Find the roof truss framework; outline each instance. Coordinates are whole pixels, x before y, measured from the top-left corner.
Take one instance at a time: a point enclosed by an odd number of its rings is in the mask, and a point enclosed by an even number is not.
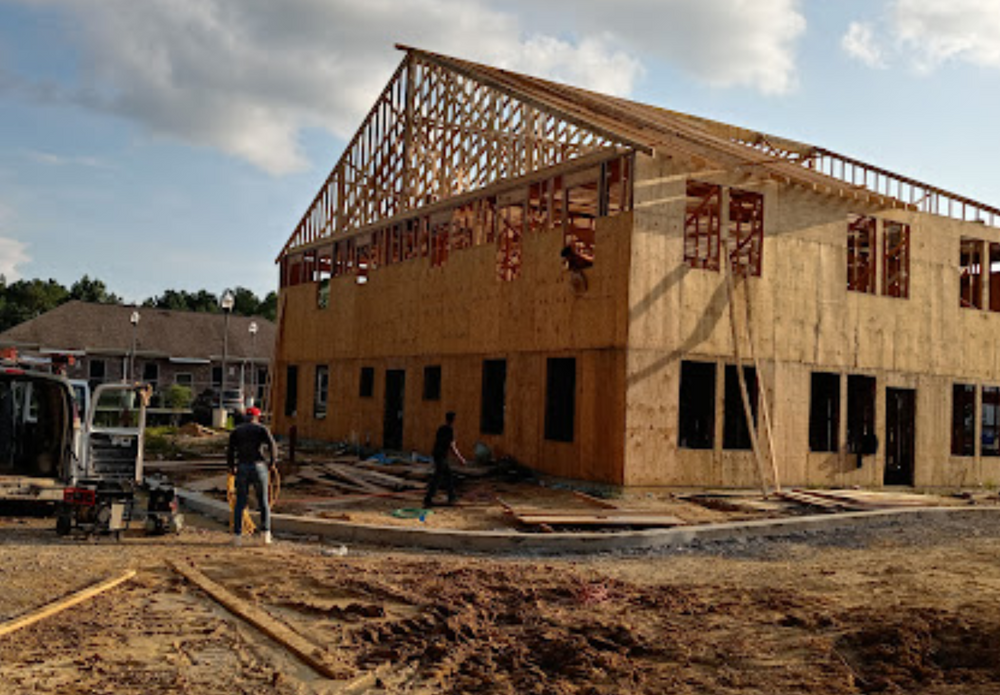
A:
[[[284,247],[281,256],[290,249],[379,221],[508,178],[516,177],[616,145],[630,145],[516,97],[512,93],[440,63],[432,54],[409,51]]]

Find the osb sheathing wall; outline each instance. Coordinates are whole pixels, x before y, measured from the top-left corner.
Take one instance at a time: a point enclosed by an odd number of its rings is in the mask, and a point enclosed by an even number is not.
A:
[[[561,260],[562,236],[557,231],[524,235],[522,276],[510,282],[499,282],[495,273],[496,247],[487,245],[451,253],[443,267],[431,267],[429,259],[417,259],[373,270],[366,285],[357,285],[352,275],[331,280],[329,308],[317,308],[315,284],[283,288],[283,326],[277,351],[275,431],[286,434],[294,424],[299,437],[382,444],[386,369],[405,369],[403,448],[427,453],[446,409],[457,411],[456,436],[464,454],[471,455],[474,442],[483,441],[498,454],[508,453],[543,471],[563,476],[621,483],[623,454],[626,297],[631,213],[598,220],[594,267],[587,270],[588,290],[575,294]],[[573,443],[548,442],[544,437],[546,358],[575,356],[577,363],[575,434]],[[483,359],[507,359],[505,432],[498,436],[479,433]],[[316,364],[330,365],[329,408],[325,419],[312,417]],[[299,366],[298,411],[293,418],[284,417],[286,365]],[[424,366],[442,366],[442,400],[422,400]],[[362,366],[375,367],[375,390],[371,398],[359,398],[359,374]]]
[[[734,363],[724,274],[689,268],[683,261],[683,225],[687,176],[765,193],[765,235],[762,275],[738,286],[735,302],[741,317],[749,290],[762,388],[767,388],[781,483],[788,485],[882,485],[884,468],[886,388],[916,388],[915,485],[944,486],[1000,482],[1000,458],[950,456],[953,383],[1000,386],[1000,313],[959,308],[959,239],[964,236],[1000,242],[998,230],[985,225],[896,210],[878,210],[812,191],[715,172],[686,173],[669,159],[638,158],[629,300],[629,339],[626,408],[626,484],[753,486],[760,480],[751,452],[721,450],[723,365]],[[911,272],[909,300],[847,291],[847,215],[854,212],[911,224]],[[677,440],[680,362],[684,359],[718,361],[715,450],[680,450]],[[846,450],[847,373],[877,377],[876,430],[880,440],[879,451],[857,467],[857,457]],[[810,376],[814,370],[841,373],[840,453],[809,452]],[[744,340],[741,350],[746,358],[751,348]],[[881,288],[881,262],[876,283]]]

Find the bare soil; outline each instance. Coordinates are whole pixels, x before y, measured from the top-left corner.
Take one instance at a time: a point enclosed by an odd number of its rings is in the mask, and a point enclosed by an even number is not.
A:
[[[406,693],[1000,693],[1000,511],[933,522],[891,521],[853,532],[779,540],[712,543],[667,553],[550,559],[470,557],[351,548],[341,557],[337,547],[281,537],[273,546],[230,547],[224,530],[202,521],[178,537],[150,538],[132,533],[121,541],[56,537],[51,519],[0,518],[0,622],[132,567],[140,572],[135,579],[62,614],[0,638],[0,693]],[[236,618],[168,568],[166,560],[190,560],[211,579],[280,620],[348,666],[345,681],[327,681],[254,628]]]

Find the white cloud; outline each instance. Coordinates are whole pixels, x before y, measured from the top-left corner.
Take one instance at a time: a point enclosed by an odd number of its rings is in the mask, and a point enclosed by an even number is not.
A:
[[[871,67],[884,67],[885,65],[881,49],[875,38],[872,26],[868,23],[852,22],[849,27],[847,33],[842,37],[841,46],[846,53]]]
[[[896,0],[892,13],[895,34],[905,50],[912,53],[919,69],[930,70],[945,62],[955,60],[990,68],[1000,68],[1000,3],[980,0],[950,0],[946,3],[938,0]]]
[[[722,88],[745,87],[767,94],[782,94],[794,89],[797,81],[795,49],[807,26],[798,0],[595,0],[546,0],[545,4],[533,0],[507,0],[525,13],[532,26],[542,26],[554,33],[571,26],[581,33],[596,33],[629,47],[645,58],[655,58],[699,80]]]
[[[77,81],[63,86],[22,84],[22,91],[47,99],[65,99],[127,119],[155,134],[221,150],[277,175],[308,167],[299,139],[304,129],[322,129],[344,138],[351,135],[402,56],[391,47],[398,42],[626,96],[644,70],[637,55],[658,59],[693,77],[719,87],[746,87],[765,93],[785,93],[795,86],[795,46],[806,24],[795,0],[547,0],[322,0],[18,0],[67,12],[81,57]]]
[[[28,0],[70,10],[83,35],[82,83],[64,91],[64,98],[129,119],[156,133],[199,145],[215,147],[275,174],[297,171],[309,165],[298,141],[303,128],[323,128],[343,138],[351,135],[403,55],[392,47],[398,42],[548,76],[621,94],[628,93],[641,68],[637,60],[599,36],[579,40],[529,33],[513,15],[473,0],[365,0],[150,0]]]
[[[853,22],[842,40],[842,46],[847,53],[873,67],[884,67],[888,57],[908,62],[919,72],[929,72],[948,62],[961,62],[992,69],[1000,69],[1000,3],[995,1],[971,0],[950,0],[946,3],[939,0],[890,0],[887,15],[874,25],[866,22]]]
[[[17,240],[0,236],[0,273],[8,282],[18,280],[22,277],[17,267],[30,262],[30,258],[27,253],[27,245]]]

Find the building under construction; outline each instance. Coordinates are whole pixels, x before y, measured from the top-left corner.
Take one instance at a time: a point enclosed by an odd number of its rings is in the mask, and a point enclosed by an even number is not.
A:
[[[552,475],[627,485],[718,486],[800,485],[949,486],[1000,481],[1000,307],[1000,210],[819,147],[406,47],[404,59],[279,254],[281,296],[274,390],[275,431],[314,439],[347,440],[390,449],[427,451],[446,410],[457,411],[457,440],[467,455],[476,441]]]

